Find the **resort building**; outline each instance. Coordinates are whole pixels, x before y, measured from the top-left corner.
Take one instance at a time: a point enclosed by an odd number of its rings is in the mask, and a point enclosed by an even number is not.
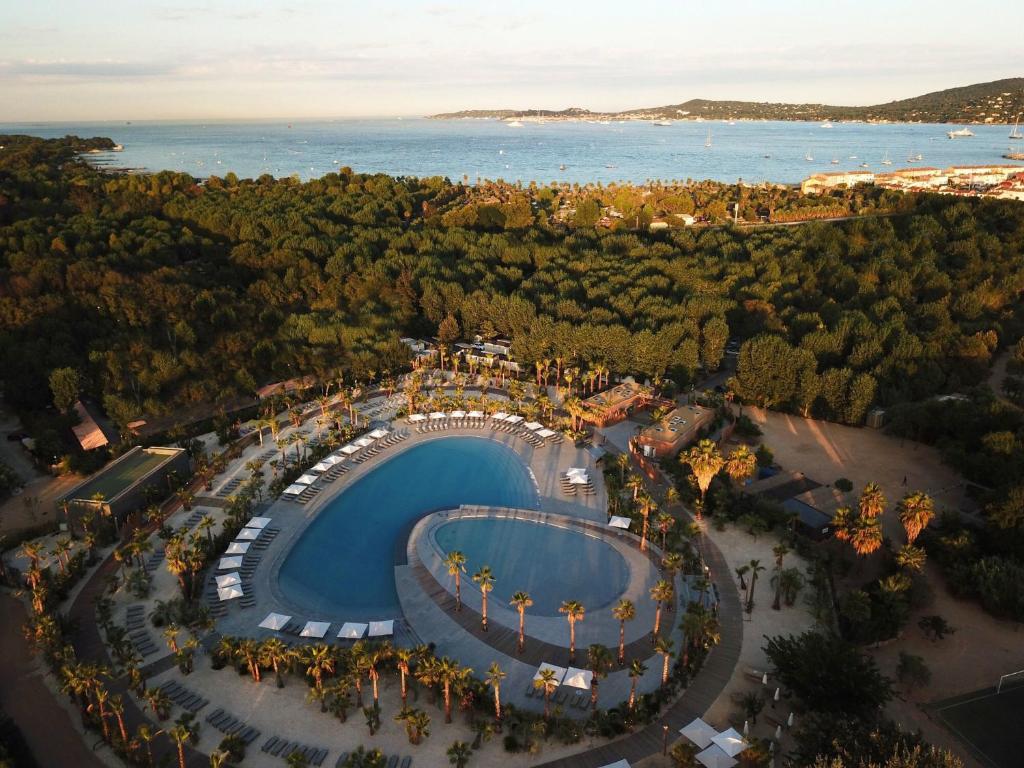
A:
[[[686,405],[675,408],[660,420],[643,429],[636,438],[636,443],[644,455],[650,457],[661,457],[675,454],[695,440],[703,429],[711,424],[716,416],[714,410],[697,405]]]
[[[80,400],[73,405],[80,422],[71,428],[82,449],[86,451],[102,447],[116,441],[117,435],[110,436],[98,422],[85,404]]]
[[[607,426],[623,420],[635,411],[649,405],[654,399],[652,388],[633,383],[622,383],[604,392],[592,396],[582,402],[582,417],[584,421],[599,427]]]
[[[849,187],[858,184],[872,184],[875,180],[875,174],[869,171],[840,171],[815,174],[804,180],[801,184],[801,192],[805,194],[812,194],[840,187]]]
[[[150,502],[152,498],[165,498],[172,490],[168,481],[169,476],[174,472],[181,481],[191,476],[191,463],[187,452],[183,448],[169,447],[135,447],[113,461],[60,498],[57,503],[59,508],[67,504],[68,508],[79,512],[94,509],[119,521]]]

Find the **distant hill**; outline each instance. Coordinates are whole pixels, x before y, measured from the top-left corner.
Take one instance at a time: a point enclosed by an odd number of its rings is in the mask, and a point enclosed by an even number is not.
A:
[[[507,120],[518,119],[617,119],[663,120],[686,119],[753,119],[818,121],[829,120],[851,120],[905,122],[968,123],[1012,123],[1018,115],[1024,113],[1024,78],[1011,78],[948,89],[906,99],[870,106],[844,106],[693,99],[677,104],[616,112],[594,112],[576,107],[563,110],[470,110],[432,115],[433,119],[495,118]]]

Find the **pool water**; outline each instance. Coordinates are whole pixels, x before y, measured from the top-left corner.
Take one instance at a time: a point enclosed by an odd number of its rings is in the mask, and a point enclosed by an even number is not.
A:
[[[490,566],[496,581],[488,599],[507,605],[515,591],[526,591],[533,601],[529,613],[554,616],[564,600],[577,600],[588,610],[595,610],[608,606],[624,592],[628,584],[629,570],[624,558],[608,543],[578,531],[530,521],[493,518],[467,518],[443,524],[435,532],[435,541],[445,553],[458,549],[467,557],[468,576],[484,565]]]
[[[278,572],[278,585],[285,599],[316,614],[318,618],[341,620],[397,618],[401,613],[394,581],[396,544],[415,521],[432,511],[469,504],[537,509],[540,504],[535,482],[521,458],[512,450],[490,439],[470,437],[448,437],[412,446],[374,468],[325,505],[296,541]]]

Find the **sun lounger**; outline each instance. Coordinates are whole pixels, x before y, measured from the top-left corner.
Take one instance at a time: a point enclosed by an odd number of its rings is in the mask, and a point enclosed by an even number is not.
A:
[[[339,755],[336,761],[335,768],[343,768],[344,764],[348,758],[350,752],[344,752]]]
[[[387,768],[397,768],[399,761],[399,755],[392,755],[389,759],[387,763]]]
[[[206,718],[206,722],[212,724],[215,719],[224,713],[223,708],[219,708],[208,714]]]
[[[412,756],[407,756],[403,758],[401,763],[400,768],[410,768],[412,761]]]
[[[273,736],[268,739],[264,744],[261,749],[262,752],[267,753],[279,742],[279,737]]]

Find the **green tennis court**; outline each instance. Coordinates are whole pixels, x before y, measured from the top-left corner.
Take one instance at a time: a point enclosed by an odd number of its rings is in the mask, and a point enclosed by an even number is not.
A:
[[[107,467],[90,481],[75,492],[75,498],[89,500],[99,493],[103,494],[103,498],[108,501],[114,498],[133,483],[170,459],[167,454],[144,451],[136,451],[124,456],[123,459]]]
[[[1009,686],[1005,685],[998,695],[993,687],[934,704],[934,710],[944,724],[962,741],[966,744],[980,761],[991,768],[1020,768],[1024,761],[1024,682]]]

